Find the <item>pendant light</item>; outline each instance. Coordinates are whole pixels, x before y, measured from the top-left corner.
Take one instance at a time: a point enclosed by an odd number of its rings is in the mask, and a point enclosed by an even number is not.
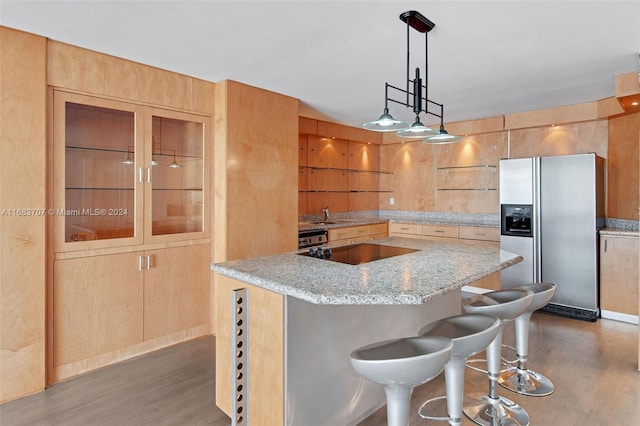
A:
[[[382,132],[387,132],[405,129],[409,126],[409,123],[399,120],[394,119],[392,115],[389,113],[388,104],[388,89],[390,85],[387,83],[385,83],[385,105],[383,113],[377,120],[369,122],[363,124],[363,128],[370,130]]]
[[[174,149],[173,152],[173,161],[167,166],[170,168],[181,168],[181,165],[176,162],[175,151]]]
[[[131,165],[135,164],[134,160],[132,159],[130,155],[132,151],[130,151],[134,148],[132,147],[127,147],[126,156],[124,160],[120,162],[122,163],[120,164],[127,165]]]
[[[443,105],[428,99],[428,32],[434,28],[435,24],[417,11],[408,11],[401,14],[399,18],[406,23],[407,35],[406,90],[401,88],[385,83],[385,104],[383,114],[376,120],[362,124],[364,129],[382,132],[396,131],[398,136],[404,138],[423,139],[423,143],[446,143],[457,142],[463,138],[448,134],[444,127]],[[420,69],[416,67],[414,80],[410,78],[410,28],[425,34],[425,77],[424,86],[420,74]],[[415,122],[410,125],[406,122],[394,119],[388,108],[388,101],[400,104],[408,108],[412,108],[415,114]],[[424,125],[420,120],[420,113],[440,117],[440,129],[436,130]],[[401,101],[389,95],[389,88],[406,95],[406,101]],[[430,103],[440,107],[440,114],[428,110]],[[422,93],[424,88],[424,97]]]

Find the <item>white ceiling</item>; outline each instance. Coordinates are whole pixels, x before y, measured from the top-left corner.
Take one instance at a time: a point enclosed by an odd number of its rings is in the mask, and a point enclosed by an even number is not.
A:
[[[626,1],[325,1],[314,0],[298,1],[29,1],[0,0],[0,24],[71,44],[215,82],[228,78],[298,98],[331,120],[357,126],[382,114],[385,81],[404,88],[406,72],[406,26],[397,17],[406,10],[418,10],[437,25],[429,34],[429,98],[445,104],[445,120],[450,122],[592,101],[614,96],[614,75],[638,71],[640,46],[640,0]],[[424,69],[424,35],[411,31],[411,67]],[[400,105],[391,105],[391,113],[412,122],[412,113]],[[433,123],[433,118],[422,121]]]

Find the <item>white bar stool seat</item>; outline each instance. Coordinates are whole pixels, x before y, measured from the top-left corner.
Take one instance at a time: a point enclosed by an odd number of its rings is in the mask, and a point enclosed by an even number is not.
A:
[[[541,374],[527,369],[528,349],[530,319],[533,312],[547,305],[556,291],[557,285],[552,283],[534,283],[516,287],[512,289],[520,289],[529,290],[534,293],[530,304],[524,312],[515,319],[515,328],[517,363],[517,367],[513,367],[504,372],[500,375],[499,384],[503,387],[516,393],[531,396],[546,396],[550,394],[554,391],[554,385],[548,378]]]
[[[482,314],[464,314],[435,321],[423,327],[418,334],[422,336],[441,336],[451,339],[453,343],[451,358],[445,366],[445,378],[447,411],[448,417],[439,417],[423,414],[428,405],[445,397],[436,397],[425,402],[419,409],[419,415],[424,419],[448,421],[450,425],[457,426],[461,425],[463,399],[464,395],[464,371],[467,358],[483,350],[495,339],[502,321],[496,317]]]
[[[384,387],[387,403],[387,422],[389,426],[408,426],[411,395],[414,387],[426,383],[442,372],[444,366],[450,358],[454,342],[444,337],[408,337],[379,342],[356,349],[351,354],[351,363],[355,371],[366,379]]]
[[[487,367],[487,374],[489,381],[489,394],[477,393],[465,397],[463,413],[476,424],[488,426],[502,425],[521,426],[526,426],[530,424],[530,418],[527,412],[516,403],[497,394],[498,382],[501,371],[500,370],[502,339],[502,334],[505,322],[517,317],[525,311],[533,296],[533,292],[529,290],[499,290],[474,296],[463,301],[463,309],[469,313],[478,313],[496,316],[501,320],[499,330],[495,338],[486,349]]]

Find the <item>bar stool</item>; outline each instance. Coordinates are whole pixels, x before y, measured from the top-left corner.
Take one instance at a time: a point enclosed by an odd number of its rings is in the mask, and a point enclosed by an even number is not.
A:
[[[553,296],[558,285],[551,283],[533,283],[513,288],[518,289],[530,290],[534,293],[530,304],[523,313],[515,319],[515,328],[517,363],[517,367],[512,367],[500,375],[499,384],[503,387],[517,393],[529,396],[545,396],[551,394],[554,390],[554,385],[548,378],[541,374],[527,369],[529,330],[531,316],[533,312],[545,306]]]
[[[496,316],[501,320],[499,330],[496,336],[487,348],[487,374],[489,381],[489,391],[487,395],[479,393],[468,395],[465,401],[463,411],[467,417],[477,424],[489,426],[500,425],[527,426],[530,422],[530,418],[527,412],[515,402],[498,395],[497,390],[500,372],[502,333],[505,322],[515,318],[525,311],[533,296],[533,292],[528,290],[499,290],[478,295],[462,301],[464,310],[469,313],[481,313]]]
[[[450,425],[460,426],[461,422],[464,391],[464,371],[467,358],[485,349],[495,338],[499,331],[501,320],[495,317],[481,314],[464,314],[435,321],[423,327],[418,334],[422,336],[442,336],[451,339],[453,343],[453,348],[451,358],[445,366],[445,376],[446,396],[433,398],[423,403],[419,410],[419,415],[424,419],[448,421]],[[423,414],[423,411],[429,404],[446,397],[448,417],[439,417]]]
[[[409,337],[378,342],[356,349],[351,354],[351,363],[355,371],[366,379],[384,387],[387,404],[387,422],[389,426],[407,426],[408,422],[411,396],[414,387],[428,382],[440,373],[451,356],[453,342],[449,339],[442,337]]]

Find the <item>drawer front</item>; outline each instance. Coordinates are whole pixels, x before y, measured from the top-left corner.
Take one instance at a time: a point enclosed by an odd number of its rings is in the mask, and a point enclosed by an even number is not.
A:
[[[432,236],[454,238],[458,238],[458,226],[434,225],[423,225],[423,235],[428,236]]]
[[[369,233],[370,235],[379,234],[387,234],[387,223],[381,223],[377,224],[369,225]]]
[[[422,224],[404,223],[389,223],[389,234],[403,234],[422,235]]]
[[[328,232],[328,237],[329,241],[333,241],[337,240],[348,239],[365,236],[369,234],[369,228],[368,224],[363,226],[347,227],[343,228],[331,229]]]
[[[447,237],[434,236],[426,235],[428,236],[423,236],[422,239],[430,241],[435,241],[451,243],[457,244],[458,243],[458,239],[457,238]]]
[[[459,227],[459,238],[464,239],[478,240],[491,241],[500,241],[500,230],[497,228],[475,227]]]

